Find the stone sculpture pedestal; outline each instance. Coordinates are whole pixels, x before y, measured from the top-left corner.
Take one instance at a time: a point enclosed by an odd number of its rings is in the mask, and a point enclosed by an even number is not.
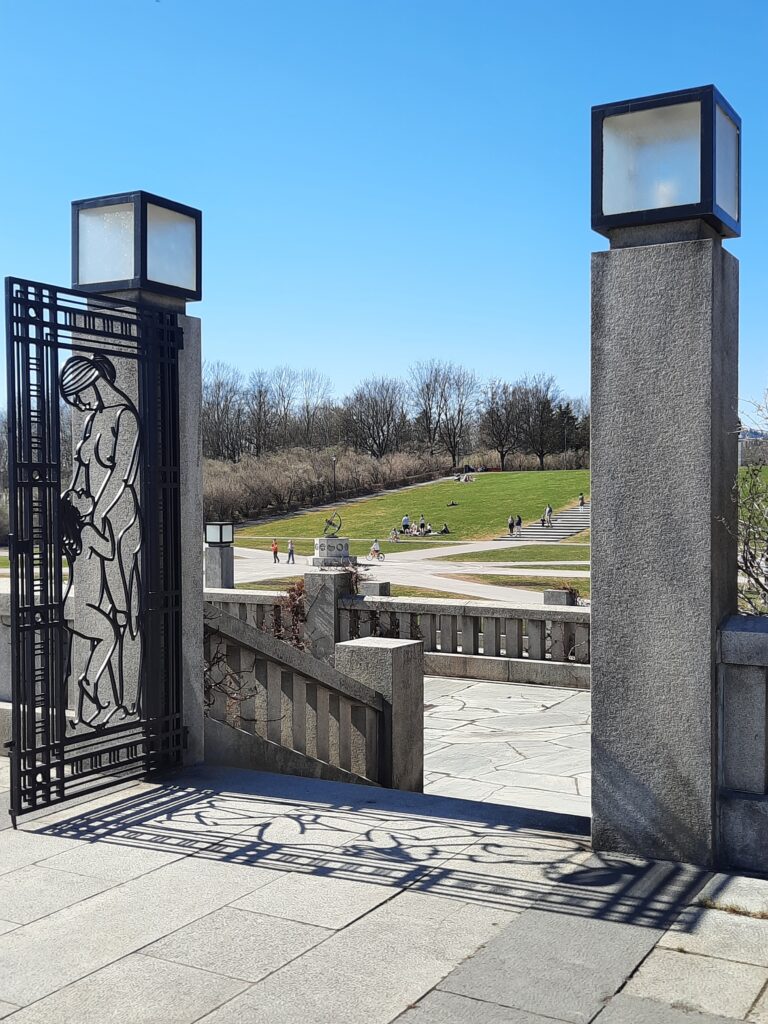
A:
[[[318,567],[329,567],[338,568],[357,564],[357,559],[349,554],[349,538],[334,536],[325,536],[314,539],[314,556],[309,559],[309,564]]]

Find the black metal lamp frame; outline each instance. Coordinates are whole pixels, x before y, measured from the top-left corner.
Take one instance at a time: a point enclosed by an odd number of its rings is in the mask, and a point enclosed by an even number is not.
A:
[[[202,296],[202,211],[144,191],[134,191],[72,202],[72,287],[88,293],[104,293],[133,290],[140,290],[198,302]],[[89,283],[79,283],[79,210],[108,206],[131,203],[134,209],[134,269],[138,271],[132,279]],[[147,276],[147,208],[149,203],[192,218],[195,224],[195,236],[196,288],[191,290],[156,281]]]
[[[213,547],[230,547],[234,542],[234,524],[229,521],[224,522],[206,522],[204,525],[204,540],[207,545]],[[213,541],[209,539],[208,532],[211,527],[218,528],[218,540]],[[223,540],[223,528],[228,527],[232,532],[233,536],[232,540]]]
[[[612,229],[672,222],[693,219],[703,219],[725,237],[739,237],[741,232],[741,119],[714,85],[666,93],[592,107],[592,229],[606,236]],[[603,186],[603,123],[606,117],[698,101],[701,105],[700,169],[701,190],[699,203],[604,215],[602,206]],[[716,203],[716,109],[718,105],[738,128],[738,176],[739,218],[735,219]]]

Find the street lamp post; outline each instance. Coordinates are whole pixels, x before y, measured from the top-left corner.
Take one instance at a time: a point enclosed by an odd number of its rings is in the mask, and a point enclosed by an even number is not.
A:
[[[591,600],[593,845],[596,850],[623,851],[637,856],[712,865],[722,856],[718,831],[718,625],[736,610],[736,506],[731,497],[737,474],[738,263],[721,243],[740,234],[740,118],[713,85],[592,108],[592,228],[609,239],[610,249],[592,255],[592,591]]]
[[[337,458],[334,455],[332,458],[333,482],[333,500],[335,504],[337,497],[336,474]]]

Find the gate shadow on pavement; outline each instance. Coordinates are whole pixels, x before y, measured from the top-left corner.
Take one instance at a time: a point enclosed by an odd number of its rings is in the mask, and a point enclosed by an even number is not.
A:
[[[24,824],[26,832],[169,853],[178,856],[349,880],[453,898],[511,911],[522,911],[535,903],[537,910],[667,929],[711,875],[705,871],[672,862],[645,862],[590,854],[587,819],[539,811],[249,771],[199,768],[190,770],[122,797],[105,795],[77,813],[65,806],[43,820]],[[691,927],[696,921],[695,909],[688,919]]]

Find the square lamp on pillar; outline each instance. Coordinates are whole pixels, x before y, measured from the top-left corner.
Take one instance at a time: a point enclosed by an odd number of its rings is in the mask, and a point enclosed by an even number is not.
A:
[[[132,291],[145,292],[185,301],[198,301],[201,297],[201,241],[202,213],[198,210],[143,191],[137,191],[72,202],[72,288],[90,292],[110,293]]]
[[[207,545],[219,547],[228,546],[233,544],[234,536],[234,524],[230,522],[210,522],[205,524],[205,541]]]
[[[234,525],[230,522],[207,522],[204,527],[204,536],[206,545],[205,556],[205,587],[211,589],[233,589],[235,585],[234,580]]]
[[[698,219],[706,222],[724,237],[738,237],[741,232],[740,215],[741,119],[713,85],[592,107],[592,229],[607,236],[614,229]]]

